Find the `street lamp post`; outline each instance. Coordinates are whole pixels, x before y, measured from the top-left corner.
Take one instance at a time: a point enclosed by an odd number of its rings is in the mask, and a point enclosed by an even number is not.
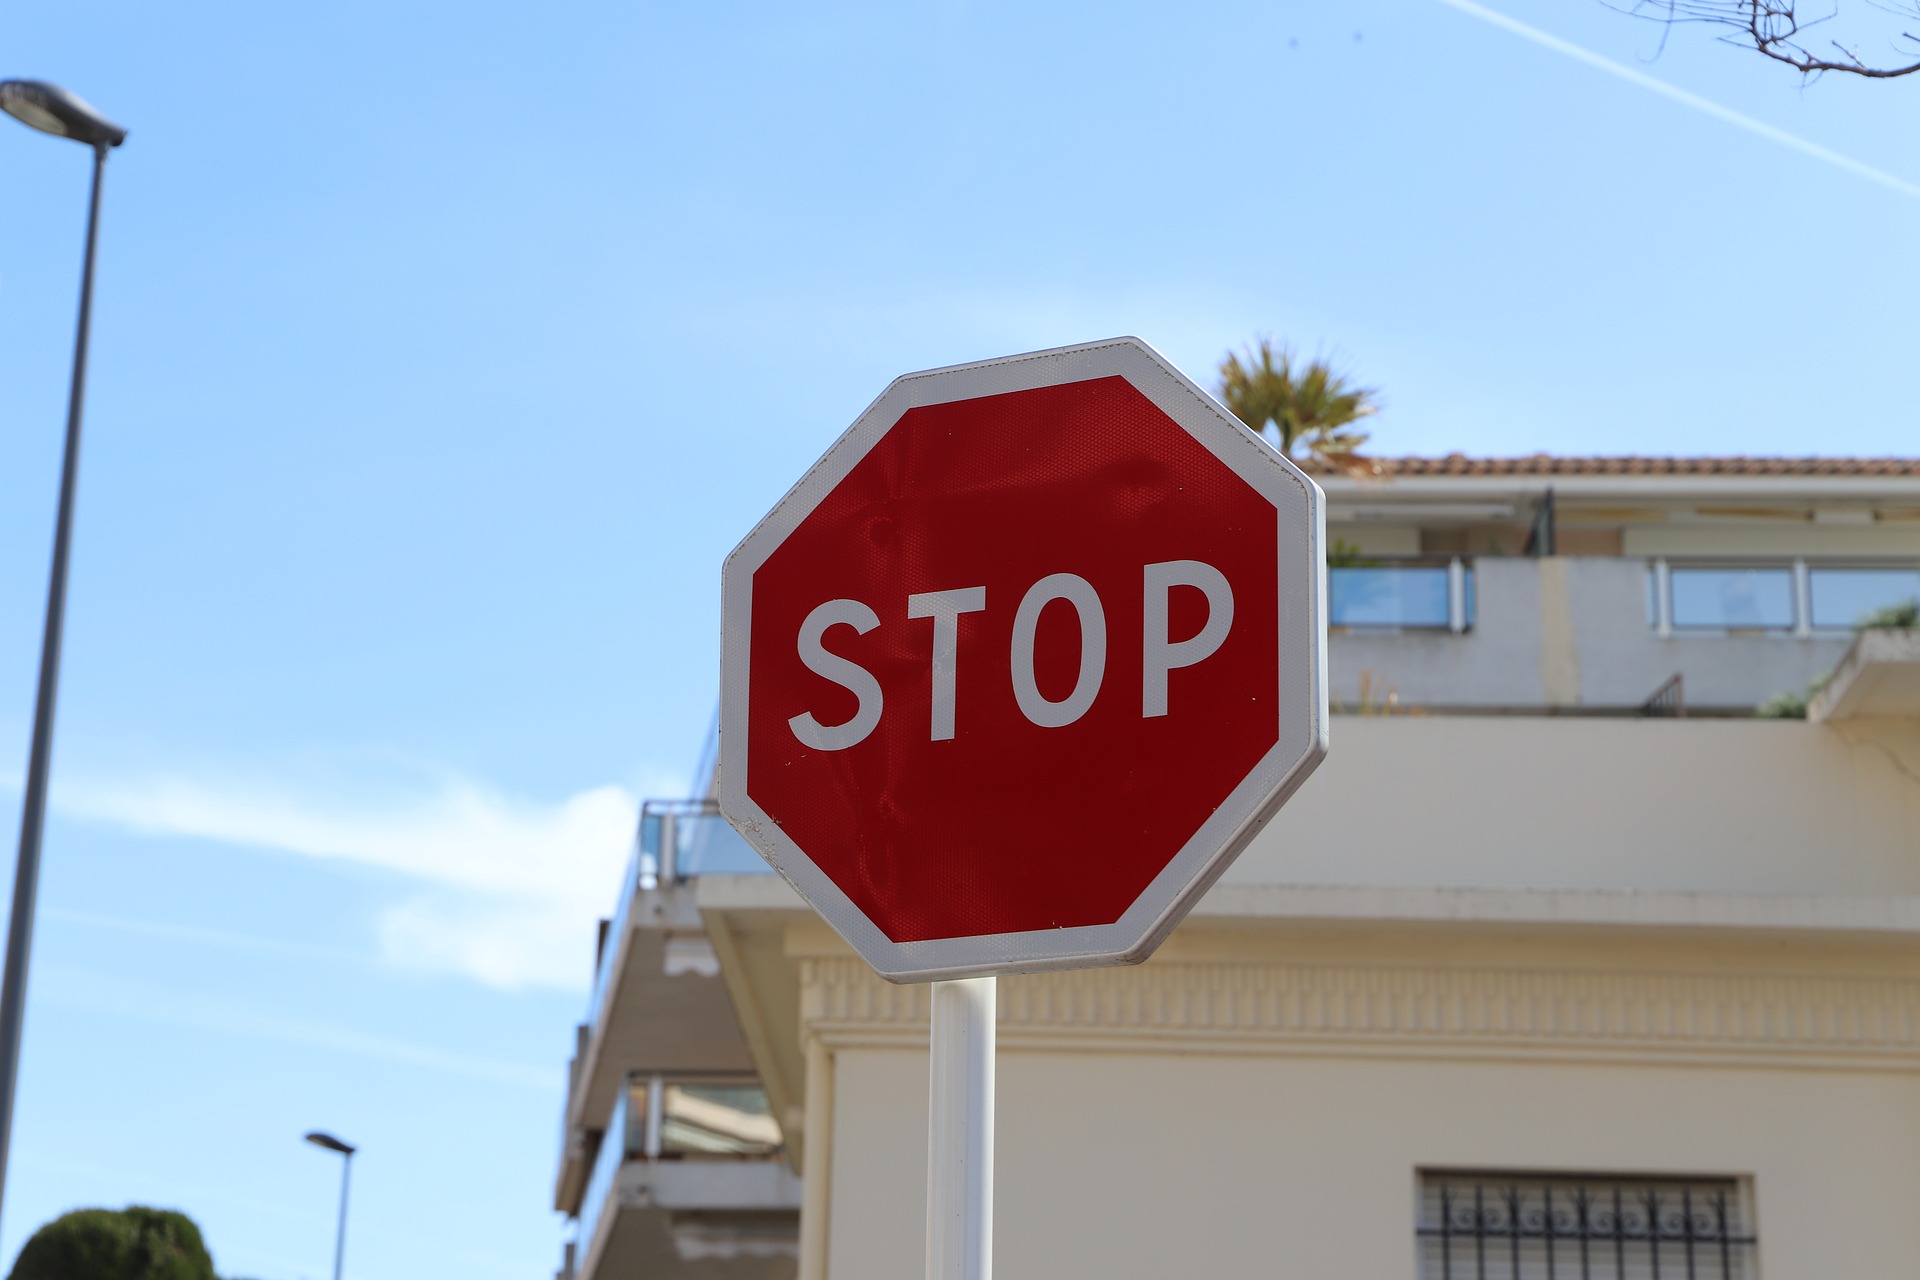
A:
[[[0,110],[43,132],[85,143],[94,150],[94,165],[53,560],[22,819],[21,834],[3,977],[0,981],[0,1203],[3,1207],[20,1052],[28,967],[32,937],[63,624],[67,572],[84,390],[101,185],[107,152],[124,141],[127,131],[109,122],[87,103],[59,87],[34,80],[0,80]]]
[[[343,1155],[342,1189],[340,1197],[334,1266],[334,1280],[341,1280],[347,1217],[351,1159],[357,1148],[327,1133],[316,1131],[305,1134],[305,1141]]]

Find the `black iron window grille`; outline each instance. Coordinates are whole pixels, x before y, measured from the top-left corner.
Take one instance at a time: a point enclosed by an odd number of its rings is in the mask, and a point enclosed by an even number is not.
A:
[[[1418,1240],[1421,1280],[1752,1280],[1756,1242],[1738,1181],[1730,1178],[1633,1177],[1425,1171],[1421,1176]]]

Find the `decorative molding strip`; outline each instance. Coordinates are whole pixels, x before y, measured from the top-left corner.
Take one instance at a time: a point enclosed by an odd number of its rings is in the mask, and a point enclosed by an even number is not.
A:
[[[1191,919],[1198,922],[1311,920],[1467,924],[1573,925],[1702,930],[1735,929],[1750,931],[1920,934],[1920,894],[1743,893],[1702,891],[1601,889],[1514,889],[1399,885],[1357,885],[1229,881],[1215,886],[1195,907]],[[703,875],[694,880],[700,909],[710,919],[718,913],[784,911],[811,920],[812,912],[786,882],[769,874]]]
[[[1297,965],[1163,964],[1135,969],[1101,969],[1032,976],[1003,984],[999,998],[1001,1043],[1010,1048],[1299,1053],[1345,1052],[1476,1056],[1635,1057],[1677,1062],[1757,1058],[1810,1065],[1920,1070],[1920,980],[1515,968],[1427,968]],[[804,1027],[830,1045],[925,1045],[927,988],[886,984],[853,957],[816,957],[801,963],[801,1010]]]
[[[1920,896],[1603,890],[1599,889],[1511,889],[1423,886],[1294,885],[1229,883],[1215,886],[1193,911],[1196,919],[1294,920],[1298,919],[1465,924],[1577,925],[1706,930],[1731,929],[1794,932],[1856,932],[1920,934]]]

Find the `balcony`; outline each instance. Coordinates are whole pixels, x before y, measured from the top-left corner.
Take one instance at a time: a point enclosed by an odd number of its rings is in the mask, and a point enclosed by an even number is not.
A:
[[[555,1186],[555,1208],[572,1214],[580,1205],[596,1134],[605,1131],[628,1072],[737,1072],[749,1069],[751,1058],[719,975],[719,962],[692,900],[690,879],[703,874],[772,874],[766,864],[732,830],[709,801],[646,802],[623,885],[602,939],[584,1021],[579,1029],[563,1123],[561,1159]]]
[[[1909,720],[1920,718],[1920,631],[1911,628],[1898,630],[1876,629],[1860,633],[1827,684],[1809,701],[1809,720],[1842,723],[1850,721],[1898,718]]]
[[[586,1183],[563,1277],[567,1280],[597,1280],[665,1274],[691,1260],[703,1263],[701,1274],[720,1280],[789,1280],[796,1267],[800,1183],[791,1171],[765,1093],[748,1073],[630,1073],[624,1077]]]
[[[1780,691],[1802,689],[1840,661],[1862,616],[1920,597],[1920,566],[1907,562],[1667,559],[1489,556],[1473,560],[1391,559],[1329,569],[1330,691],[1336,710],[1373,711],[1409,708],[1480,713],[1638,713],[1656,692],[1680,676],[1690,714],[1743,714]]]

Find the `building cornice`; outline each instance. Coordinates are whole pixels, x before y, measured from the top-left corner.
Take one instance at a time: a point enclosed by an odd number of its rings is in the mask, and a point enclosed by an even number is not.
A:
[[[1192,913],[1202,919],[1305,920],[1613,927],[1641,929],[1909,935],[1920,939],[1920,895],[1847,896],[1815,894],[1634,891],[1587,889],[1504,889],[1463,887],[1227,884],[1217,885]]]
[[[1384,456],[1364,458],[1356,471],[1363,476],[1402,478],[1479,476],[1568,477],[1584,476],[1643,477],[1693,476],[1858,477],[1920,477],[1920,457],[1771,457],[1736,455],[1655,456],[1643,455],[1558,455],[1543,453],[1514,456],[1476,457],[1455,453],[1441,456]],[[1349,476],[1357,473],[1310,457],[1302,464],[1311,474]]]
[[[1182,1053],[1647,1062],[1674,1065],[1713,1064],[1911,1072],[1920,1069],[1920,979],[1471,966],[1458,967],[1303,964],[1159,963],[1141,967],[1026,976],[1001,983],[999,1038],[1003,1049]],[[801,960],[801,1012],[806,1033],[831,1047],[925,1048],[928,988],[886,984],[854,956],[815,956]]]
[[[1920,500],[1920,475],[1716,474],[1637,475],[1631,474],[1390,475],[1375,477],[1317,476],[1334,510],[1357,504],[1382,507],[1404,502],[1460,501],[1509,503],[1536,500],[1551,488],[1559,499],[1667,503],[1744,501],[1905,505]]]
[[[1198,921],[1283,921],[1294,920],[1479,925],[1572,926],[1638,929],[1901,935],[1920,938],[1920,896],[1701,892],[1235,883],[1231,879],[1214,887],[1194,908],[1191,918]],[[697,883],[699,907],[706,915],[773,912],[790,919],[811,920],[813,914],[785,882],[772,875],[703,876]]]

